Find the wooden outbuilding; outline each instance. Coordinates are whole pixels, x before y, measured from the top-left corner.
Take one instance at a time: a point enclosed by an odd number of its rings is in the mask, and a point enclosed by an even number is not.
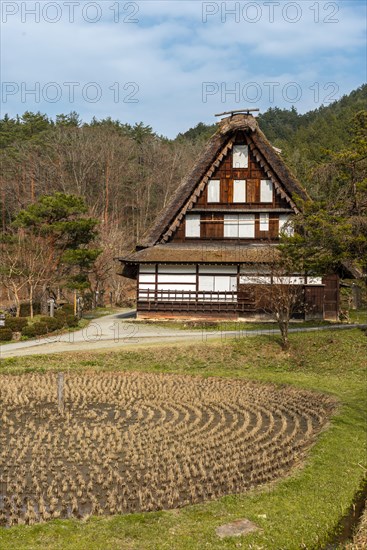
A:
[[[298,273],[275,280],[271,267],[277,255],[280,231],[287,230],[287,220],[299,212],[296,203],[298,197],[307,201],[308,194],[287,167],[278,150],[273,147],[259,128],[256,118],[249,113],[232,113],[220,121],[217,129],[188,175],[184,178],[166,207],[162,210],[133,253],[119,259],[123,265],[123,276],[137,279],[137,313],[139,318],[179,317],[194,318],[261,318],[269,313],[266,303],[266,289],[273,284],[298,285],[300,292],[299,317],[337,319],[339,310],[339,280],[337,275],[320,278]]]

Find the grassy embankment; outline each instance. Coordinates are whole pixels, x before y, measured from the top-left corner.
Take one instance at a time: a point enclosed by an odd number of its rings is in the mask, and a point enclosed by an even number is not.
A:
[[[135,322],[138,324],[149,324],[153,326],[161,326],[167,328],[186,330],[225,331],[235,331],[243,335],[247,332],[256,331],[261,331],[261,333],[266,334],[274,330],[279,330],[279,325],[273,321],[247,321],[243,320],[235,321],[209,321],[182,320],[178,319],[174,320],[148,320],[136,321],[129,319],[129,322]],[[314,328],[323,328],[328,326],[332,327],[336,324],[367,324],[367,309],[361,309],[357,310],[350,310],[348,320],[344,319],[337,323],[329,321],[319,320],[311,320],[307,321],[299,320],[291,320],[289,326],[290,329]]]
[[[334,395],[340,402],[339,412],[332,418],[329,429],[323,432],[310,452],[304,465],[296,470],[289,478],[242,495],[229,495],[218,500],[177,510],[109,517],[95,517],[87,521],[61,520],[34,526],[20,526],[0,531],[0,548],[13,549],[56,549],[191,550],[236,548],[280,550],[321,549],[328,541],[340,519],[347,511],[366,473],[366,336],[360,329],[341,332],[324,331],[291,335],[291,351],[282,353],[274,337],[261,336],[248,339],[227,340],[220,342],[142,347],[120,351],[99,351],[49,356],[37,356],[3,360],[0,365],[0,373],[19,373],[66,369],[163,372],[208,376],[235,377],[279,384],[289,384]],[[215,527],[242,517],[248,518],[261,527],[262,531],[243,538],[219,540],[215,534]]]

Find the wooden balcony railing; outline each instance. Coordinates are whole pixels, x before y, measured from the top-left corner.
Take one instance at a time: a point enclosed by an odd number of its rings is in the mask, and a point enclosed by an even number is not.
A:
[[[147,303],[166,302],[170,303],[174,302],[197,303],[216,303],[220,302],[231,303],[237,303],[237,291],[193,291],[171,290],[161,290],[139,289],[138,298],[138,303]]]

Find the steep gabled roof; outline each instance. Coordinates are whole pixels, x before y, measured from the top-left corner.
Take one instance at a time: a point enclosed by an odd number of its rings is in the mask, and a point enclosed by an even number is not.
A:
[[[298,181],[285,164],[283,160],[268,141],[260,129],[256,120],[252,115],[244,114],[236,114],[222,120],[216,132],[209,141],[195,163],[190,173],[184,178],[169,202],[161,211],[152,225],[143,236],[137,248],[147,248],[167,241],[180,223],[186,212],[192,208],[212,175],[223,159],[231,151],[238,130],[245,132],[249,147],[253,155],[272,181],[275,189],[289,204],[297,212],[295,201],[296,195],[305,201],[309,198],[306,192]]]

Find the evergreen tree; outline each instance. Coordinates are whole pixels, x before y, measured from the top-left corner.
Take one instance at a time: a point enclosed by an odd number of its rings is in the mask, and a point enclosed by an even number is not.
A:
[[[367,274],[367,111],[360,111],[353,118],[349,126],[349,147],[337,153],[329,152],[327,161],[318,167],[313,176],[319,179],[319,195],[323,197],[317,201],[302,204],[302,213],[294,219],[295,236],[284,236],[282,245],[284,252],[298,259],[307,271],[324,273],[335,269],[343,262],[351,262],[355,265],[359,266],[363,273]]]
[[[97,235],[97,220],[85,216],[87,210],[83,198],[77,196],[60,193],[42,196],[38,201],[19,212],[13,223],[13,228],[22,228],[27,232],[43,239],[47,243],[48,248],[54,259],[54,267],[58,272],[60,278],[64,278],[68,287],[82,290],[90,287],[88,273],[101,252],[99,248],[93,248],[93,242]]]

